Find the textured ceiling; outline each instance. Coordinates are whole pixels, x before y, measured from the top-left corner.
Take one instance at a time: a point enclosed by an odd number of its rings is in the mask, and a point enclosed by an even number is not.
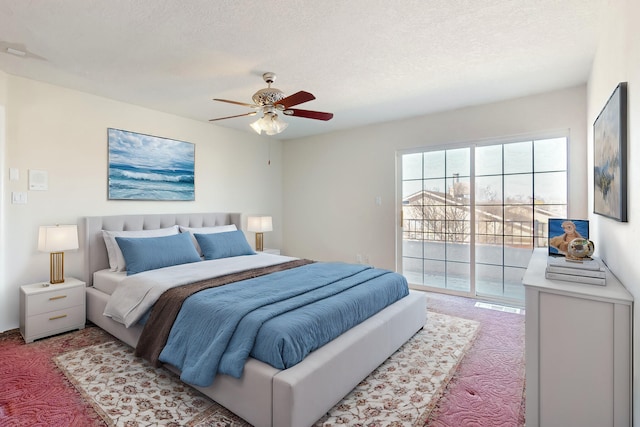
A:
[[[598,37],[598,20],[604,0],[296,0],[282,1],[228,0],[0,0],[0,71],[47,82],[203,121],[251,111],[245,107],[211,101],[215,97],[250,103],[253,92],[266,86],[260,75],[271,70],[279,76],[274,86],[289,94],[305,89],[318,98],[298,108],[334,112],[334,119],[328,122],[290,117],[283,118],[291,125],[277,137],[284,140],[527,95],[582,84],[587,80]],[[252,132],[248,125],[256,118],[246,117],[217,122],[210,126],[225,126]],[[29,52],[22,58],[5,52],[8,46]]]

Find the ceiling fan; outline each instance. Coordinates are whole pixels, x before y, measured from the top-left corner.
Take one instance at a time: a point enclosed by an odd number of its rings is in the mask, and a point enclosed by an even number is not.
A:
[[[270,86],[276,79],[275,73],[269,72],[263,74],[263,78],[269,87],[258,90],[252,97],[254,104],[222,99],[213,99],[216,101],[224,102],[248,107],[254,110],[248,113],[212,119],[209,121],[215,121],[247,116],[253,116],[262,111],[263,116],[250,125],[259,135],[263,130],[267,135],[274,135],[283,131],[289,125],[279,118],[277,113],[281,112],[285,115],[326,121],[332,119],[334,114],[330,113],[292,108],[289,108],[315,99],[315,96],[308,92],[300,91],[287,97],[281,90]]]

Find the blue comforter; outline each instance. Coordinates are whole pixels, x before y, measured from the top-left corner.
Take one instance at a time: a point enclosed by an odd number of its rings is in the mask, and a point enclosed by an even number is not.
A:
[[[283,370],[298,363],[308,354],[409,293],[406,280],[402,275],[385,270],[365,266],[339,263],[315,263],[300,267],[201,291],[186,299],[173,326],[166,345],[160,355],[160,360],[178,367],[182,371],[181,380],[199,386],[210,386],[218,372],[240,378],[248,355]]]

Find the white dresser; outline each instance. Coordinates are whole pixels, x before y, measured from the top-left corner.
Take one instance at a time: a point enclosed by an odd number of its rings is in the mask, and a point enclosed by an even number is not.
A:
[[[85,282],[67,276],[64,283],[43,286],[43,282],[21,286],[20,301],[21,306],[20,331],[26,343],[59,333],[75,329],[84,329],[86,320],[85,293]]]
[[[526,292],[526,427],[601,427],[605,426],[622,427],[631,427],[632,401],[632,323],[633,297],[615,277],[607,270],[606,286],[592,285],[544,279],[547,260],[547,248],[535,249],[523,280]]]

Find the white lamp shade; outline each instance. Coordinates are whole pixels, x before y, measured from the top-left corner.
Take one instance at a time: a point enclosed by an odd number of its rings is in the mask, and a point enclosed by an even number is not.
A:
[[[53,226],[39,226],[38,250],[45,252],[61,252],[67,250],[78,249],[78,238],[77,225],[57,225]]]
[[[248,225],[247,230],[251,232],[267,232],[273,230],[272,221],[272,216],[249,216],[248,219]]]

